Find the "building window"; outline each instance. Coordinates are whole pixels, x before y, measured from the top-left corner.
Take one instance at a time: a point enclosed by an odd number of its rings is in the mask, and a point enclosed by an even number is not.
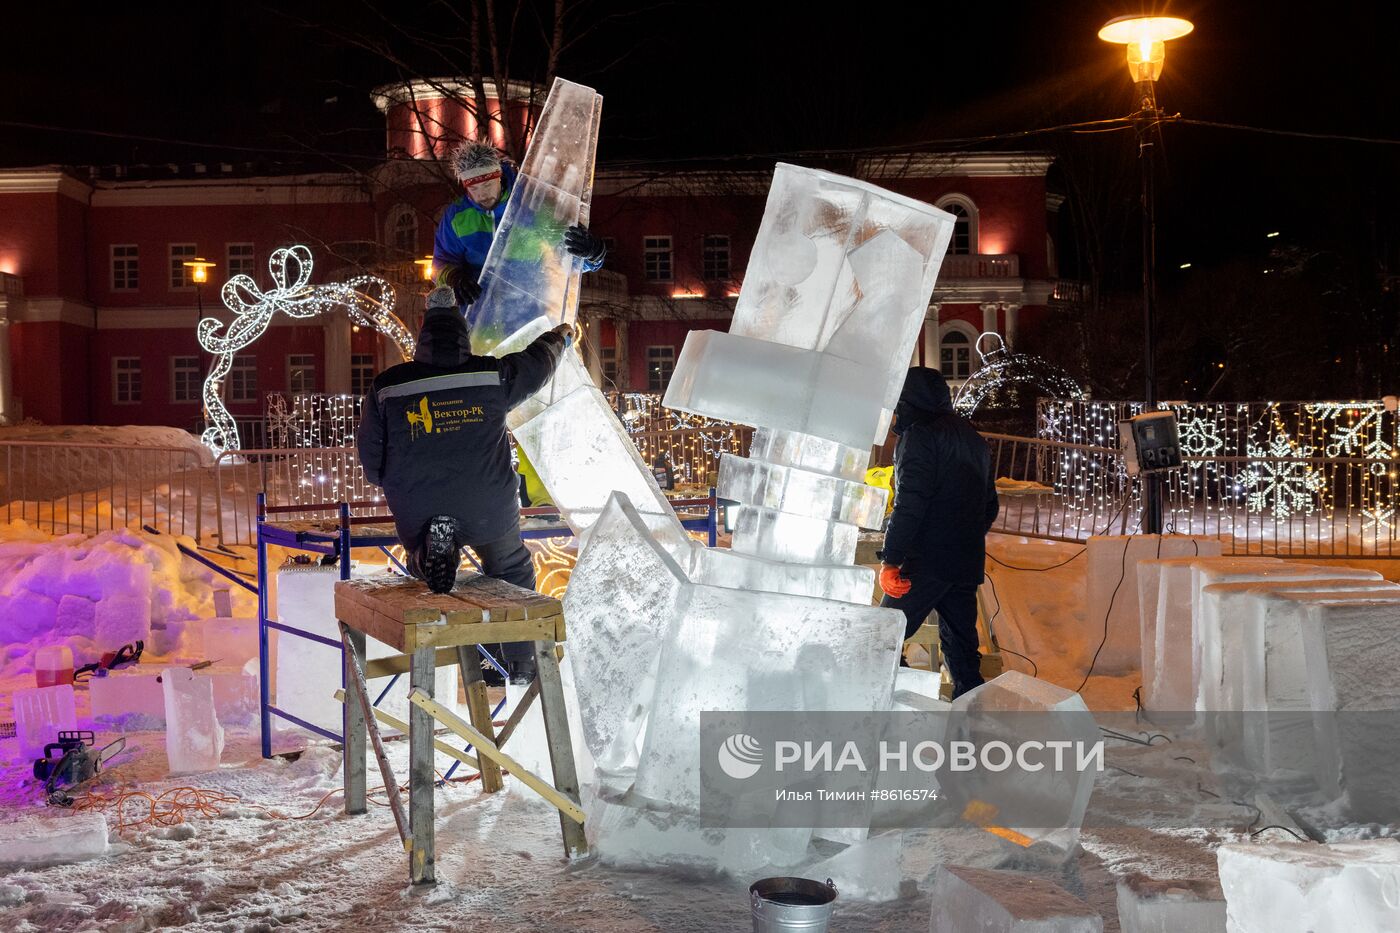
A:
[[[252,243],[228,243],[227,248],[227,270],[229,279],[238,275],[255,276],[254,253],[254,247]]]
[[[647,351],[648,375],[648,391],[655,392],[664,392],[668,385],[675,366],[675,351],[674,346],[648,346]]]
[[[702,249],[702,269],[704,281],[727,281],[730,277],[730,239],[728,235],[717,235],[712,234],[703,236]]]
[[[138,271],[139,257],[138,246],[133,244],[111,245],[111,287],[113,291],[126,291],[137,290],[139,283]]]
[[[599,348],[599,358],[601,375],[605,385],[616,385],[618,378],[618,367],[617,348],[613,346],[604,346]]]
[[[942,334],[940,345],[940,371],[947,379],[959,381],[968,379],[972,373],[972,342],[968,335],[961,330],[951,329]]]
[[[169,244],[170,277],[170,289],[178,289],[193,286],[192,270],[184,265],[184,262],[197,259],[197,246],[193,244]]]
[[[947,254],[956,255],[971,255],[978,253],[978,217],[976,205],[964,195],[952,194],[940,198],[934,205],[954,215],[955,225]]]
[[[199,356],[178,356],[172,358],[172,401],[178,403],[197,402],[200,398],[200,387],[201,381]]]
[[[367,396],[370,392],[374,376],[374,358],[372,354],[352,354],[351,361],[351,394],[357,397]]]
[[[400,204],[390,213],[389,228],[389,243],[399,254],[417,257],[417,246],[418,222],[416,213],[410,205]]]
[[[673,278],[673,264],[672,237],[668,236],[644,236],[644,276],[647,281],[656,282],[670,282]]]
[[[116,404],[136,404],[142,401],[141,363],[138,357],[115,357],[113,361],[113,399]]]
[[[315,356],[308,354],[295,354],[287,356],[288,376],[287,384],[289,392],[293,394],[313,393],[317,391]]]
[[[256,359],[251,356],[235,356],[228,374],[227,399],[230,403],[249,403],[257,401],[257,372]]]

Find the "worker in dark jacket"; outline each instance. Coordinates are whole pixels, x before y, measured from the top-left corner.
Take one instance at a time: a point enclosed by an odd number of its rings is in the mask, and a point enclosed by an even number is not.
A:
[[[914,634],[931,611],[938,612],[941,652],[954,685],[954,698],[982,684],[978,646],[976,593],[984,575],[985,537],[997,517],[999,505],[987,445],[968,421],[954,411],[947,382],[939,371],[918,366],[909,370],[895,413],[895,500],[884,543],[880,581],[886,595],[881,605],[902,610],[906,617],[906,638]]]
[[[542,335],[522,351],[499,358],[471,355],[468,328],[450,286],[432,290],[413,361],[392,366],[376,377],[365,400],[356,442],[367,481],[382,487],[407,557],[407,569],[437,593],[452,589],[463,546],[471,546],[480,558],[484,574],[529,589],[535,588],[533,564],[520,536],[517,490],[505,420],[510,409],[541,388],[551,376],[574,331],[565,323]],[[528,681],[533,675],[533,658],[526,643],[506,648],[512,674]]]

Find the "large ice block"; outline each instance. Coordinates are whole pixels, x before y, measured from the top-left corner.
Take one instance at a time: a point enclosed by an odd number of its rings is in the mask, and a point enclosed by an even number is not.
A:
[[[571,348],[563,353],[552,377],[534,394],[528,397],[507,414],[507,426],[512,432],[545,410],[548,406],[570,394],[577,389],[594,385],[579,354]]]
[[[43,757],[45,744],[58,741],[57,732],[76,729],[76,709],[74,688],[70,683],[48,687],[19,689],[14,692],[14,709],[19,749],[22,759],[29,760]]]
[[[724,498],[789,514],[857,525],[862,528],[879,528],[884,519],[887,490],[853,481],[788,466],[738,457],[726,453],[721,456],[717,493]]]
[[[1400,640],[1394,634],[1400,626],[1400,603],[1359,600],[1318,602],[1303,618],[1302,640],[1316,741],[1316,780],[1325,793],[1335,797],[1345,792],[1350,816],[1360,822],[1392,822],[1400,817],[1400,786],[1395,777],[1395,764],[1400,741],[1400,683],[1392,673],[1400,669]]]
[[[875,584],[875,570],[862,566],[806,564],[769,560],[730,549],[705,547],[697,544],[692,547],[688,574],[692,582],[735,589],[754,590],[801,595],[852,603],[867,604],[871,603]]]
[[[631,770],[636,764],[641,730],[651,696],[660,645],[688,583],[684,571],[652,537],[638,512],[621,492],[611,494],[574,569],[563,602],[569,626],[569,654],[572,660],[586,744],[601,771]]]
[[[903,843],[903,832],[893,831],[873,836],[850,845],[838,853],[802,868],[799,874],[804,877],[831,880],[843,901],[885,902],[897,899],[900,895],[901,878],[900,859]]]
[[[103,813],[89,810],[79,812],[49,809],[15,811],[8,817],[0,820],[0,866],[40,866],[71,863],[102,856],[108,852],[108,834],[106,818]]]
[[[166,667],[161,674],[165,705],[166,747],[170,774],[183,774],[216,770],[219,766],[224,743],[224,734],[215,710],[212,680],[199,677],[187,667]]]
[[[1065,767],[1034,770],[1012,767],[1002,771],[948,772],[939,779],[958,808],[975,807],[995,825],[1014,831],[1025,846],[1040,841],[1068,851],[1077,839],[1097,773],[1092,767],[1081,771],[1074,765],[1083,750],[1091,749],[1101,741],[1098,727],[1079,694],[1020,672],[1009,671],[953,700],[948,726],[948,741],[973,741],[979,748],[992,741],[1002,741],[1017,749],[1025,741],[1074,743],[1074,751],[1066,754]]]
[[[937,870],[932,897],[933,909],[929,928],[931,933],[1074,933],[1103,933],[1103,917],[1089,905],[1050,880],[1021,872],[944,865]]]
[[[576,315],[579,295],[581,263],[564,249],[563,236],[569,225],[589,222],[594,163],[602,99],[594,90],[557,77],[541,112],[480,276],[482,293],[469,309],[472,348],[475,353],[501,356],[523,348],[540,333],[561,322],[572,322]]]
[[[1226,906],[1221,886],[1215,878],[1197,879],[1159,879],[1136,873],[1119,879],[1117,886],[1117,908],[1121,933],[1223,933],[1226,926]]]
[[[760,427],[754,431],[748,455],[753,459],[829,475],[853,481],[862,481],[870,458],[870,447],[849,447],[824,438],[802,433]]]
[[[700,713],[704,711],[856,711],[889,709],[904,619],[896,610],[788,595],[693,585],[665,635],[635,788],[641,796],[685,809],[697,810],[700,799]]]
[[[709,330],[689,332],[662,402],[665,407],[728,421],[819,436],[852,448],[871,444],[872,425],[880,419],[885,373],[874,367],[825,353],[730,333]]]
[[[863,182],[821,171],[779,163],[775,168],[762,223],[754,243],[729,333],[835,354],[877,370],[875,390],[883,411],[874,431],[850,446],[867,446],[883,438],[911,356],[954,225],[954,217],[941,210]]]
[[[600,391],[590,385],[574,390],[516,429],[514,433],[566,521],[577,535],[586,531],[597,519],[613,492],[625,494],[632,505],[645,519],[652,531],[675,554],[688,547],[688,538],[650,471]]]
[[[1307,931],[1311,933],[1357,933],[1400,929],[1400,845],[1390,838],[1328,845],[1299,842],[1225,844],[1217,849],[1219,876],[1227,903],[1227,933],[1280,933],[1284,931]]]
[[[166,725],[164,692],[160,680],[161,668],[148,665],[138,665],[89,679],[90,714],[95,724],[128,730],[161,729]],[[247,725],[255,722],[259,713],[259,696],[256,664],[246,662],[244,666],[219,664],[196,671],[196,678],[212,681],[214,703],[219,722],[224,725]]]
[[[1079,633],[1075,641],[1091,650],[1102,642],[1094,670],[1106,674],[1119,674],[1152,669],[1145,661],[1139,600],[1140,586],[1138,562],[1153,559],[1220,554],[1221,546],[1217,538],[1151,535],[1093,536],[1088,540],[1086,550],[1086,611],[1079,619]],[[1155,608],[1156,586],[1149,594]],[[1090,657],[1084,656],[1081,662],[1086,667]],[[1075,620],[1066,619],[1064,624],[1073,625]],[[1106,630],[1109,639],[1102,640]]]
[[[856,525],[807,517],[751,506],[742,506],[735,509],[731,545],[735,551],[772,560],[812,564],[851,564],[854,559],[859,530]]]

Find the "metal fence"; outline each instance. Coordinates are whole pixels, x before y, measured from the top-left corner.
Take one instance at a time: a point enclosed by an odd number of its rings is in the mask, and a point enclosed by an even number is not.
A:
[[[1123,468],[1120,452],[1106,448],[997,434],[984,434],[990,449],[993,470],[1002,506],[993,530],[1005,533],[1081,543],[1092,535],[1126,533],[1132,526],[1131,505],[1135,497],[1135,487]]]
[[[212,479],[203,450],[175,447],[139,447],[45,441],[0,441],[0,502],[0,514],[6,522],[21,520],[54,535],[73,533],[91,534],[135,524],[148,525],[161,531],[200,538],[204,529],[203,509]]]
[[[263,491],[269,506],[311,505],[345,501],[374,503],[382,501],[382,492],[365,480],[355,447],[332,448],[291,448],[227,451],[219,456],[215,468],[216,521],[220,543],[226,546],[254,544],[256,538],[256,496]],[[293,513],[278,515],[281,521],[325,519],[325,512]]]

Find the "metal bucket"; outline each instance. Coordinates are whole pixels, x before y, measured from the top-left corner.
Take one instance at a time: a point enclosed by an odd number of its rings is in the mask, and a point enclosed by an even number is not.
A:
[[[824,933],[827,929],[837,892],[832,880],[828,878],[825,883],[797,877],[773,877],[758,881],[750,886],[750,894],[754,933]]]

